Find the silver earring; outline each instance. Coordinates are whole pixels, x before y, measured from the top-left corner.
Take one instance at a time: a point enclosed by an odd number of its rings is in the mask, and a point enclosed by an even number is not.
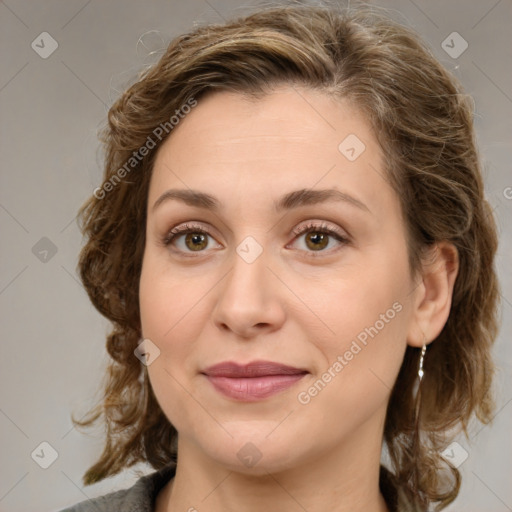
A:
[[[411,453],[416,453],[421,442],[420,416],[421,400],[421,382],[424,375],[424,359],[427,347],[426,342],[426,336],[424,336],[424,342],[421,351],[418,372],[418,379],[416,379],[413,387],[414,407],[414,430],[411,436]],[[413,484],[414,488],[418,489],[418,483],[420,480],[419,469],[418,465],[415,465],[413,471]]]
[[[412,390],[413,398],[416,402],[416,407],[420,406],[419,405],[420,393],[420,385],[425,372],[424,367],[424,359],[426,352],[427,347],[426,342],[426,337],[424,337],[424,343],[421,350],[418,370],[417,372],[418,378],[414,381]]]
[[[423,365],[424,361],[424,357],[426,352],[426,344],[424,344],[421,352],[419,366],[418,372],[419,380],[421,381],[423,377],[424,373]]]

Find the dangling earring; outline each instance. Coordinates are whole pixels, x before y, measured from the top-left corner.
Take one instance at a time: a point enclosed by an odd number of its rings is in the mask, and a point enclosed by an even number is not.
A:
[[[426,338],[424,335],[424,342],[421,350],[418,369],[417,373],[418,377],[415,381],[413,385],[413,398],[416,403],[415,409],[418,409],[420,397],[420,385],[425,373],[424,366],[424,360],[427,348],[426,342]]]
[[[426,351],[427,347],[425,343],[426,339],[427,338],[424,338],[424,342],[420,356],[418,375],[420,381],[420,383],[422,379],[424,374],[423,364],[424,362],[424,358]]]
[[[419,365],[417,374],[419,379],[415,379],[413,389],[414,423],[414,428],[411,439],[411,453],[417,453],[421,442],[420,429],[420,418],[421,396],[421,383],[424,376],[424,359],[427,347],[426,342],[426,337],[424,334],[423,344],[420,355]],[[413,488],[417,489],[420,480],[420,476],[418,473],[418,466],[414,464],[412,478],[413,484]]]

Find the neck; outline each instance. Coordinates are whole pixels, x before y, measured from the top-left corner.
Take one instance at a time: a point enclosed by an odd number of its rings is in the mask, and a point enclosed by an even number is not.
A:
[[[356,438],[323,454],[318,454],[314,457],[305,457],[293,468],[273,473],[270,467],[263,475],[255,476],[228,470],[208,457],[187,439],[178,439],[178,461],[175,478],[162,490],[157,499],[156,512],[173,512],[177,511],[202,512],[254,512],[264,510],[306,510],[310,512],[322,512],[326,510],[337,512],[389,512],[379,489],[379,474],[382,432],[374,432],[375,423],[360,427]]]

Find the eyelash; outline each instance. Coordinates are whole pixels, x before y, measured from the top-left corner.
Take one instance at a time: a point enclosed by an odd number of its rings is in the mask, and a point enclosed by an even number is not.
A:
[[[330,227],[326,223],[317,224],[313,222],[309,222],[309,223],[293,230],[292,231],[296,238],[309,232],[319,233],[328,235],[340,242],[342,246],[349,244],[349,239],[338,230]],[[205,234],[213,238],[213,236],[209,229],[203,226],[185,223],[186,224],[173,228],[162,240],[163,245],[167,247],[168,246],[181,236],[191,233]],[[321,257],[322,254],[331,253],[338,249],[329,249],[331,250],[306,251],[310,257]],[[186,257],[195,257],[199,256],[190,251],[187,251],[191,253]],[[199,253],[205,251],[198,251]]]

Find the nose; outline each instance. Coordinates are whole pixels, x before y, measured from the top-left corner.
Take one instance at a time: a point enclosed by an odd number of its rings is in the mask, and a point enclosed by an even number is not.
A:
[[[284,292],[282,283],[275,276],[275,272],[270,269],[264,253],[259,256],[255,261],[248,263],[236,252],[233,257],[234,261],[233,267],[216,289],[217,293],[216,302],[212,316],[215,326],[222,331],[231,332],[242,338],[251,338],[264,333],[269,333],[279,329],[283,324],[286,316],[283,299]]]

